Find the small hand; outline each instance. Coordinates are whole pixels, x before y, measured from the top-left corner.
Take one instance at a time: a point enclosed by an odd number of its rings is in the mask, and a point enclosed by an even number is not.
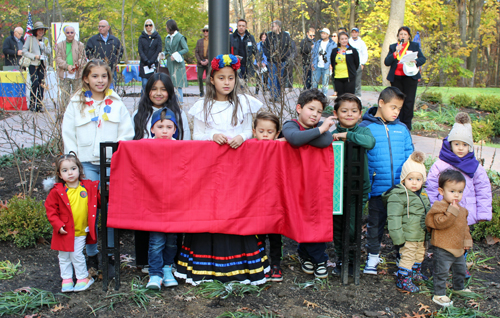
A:
[[[18,50],[17,55],[21,56],[22,54],[22,50]]]
[[[236,149],[241,145],[244,141],[241,135],[239,135],[231,139],[228,143],[231,148]]]
[[[329,128],[333,126],[335,122],[335,117],[333,116],[331,116],[327,118],[319,128],[319,129],[322,134],[329,130]]]
[[[364,65],[361,65],[361,69],[363,70],[364,69]]]
[[[175,61],[174,57],[172,56],[169,58],[173,61]]]
[[[67,231],[64,230],[64,226],[60,228],[59,233],[60,234],[62,235],[67,234]]]
[[[287,142],[286,138],[284,137],[276,139],[278,141],[283,142]]]
[[[36,59],[40,59],[40,55],[36,55],[35,58]]]
[[[344,133],[339,133],[333,134],[334,141],[335,140],[345,140],[347,135],[347,132],[342,132]]]
[[[452,206],[453,206],[458,209],[459,209],[458,200],[453,200]]]
[[[227,137],[223,134],[215,134],[213,137],[213,141],[220,145],[226,144],[228,140],[227,141]]]
[[[400,52],[400,51],[403,47],[399,42],[396,48],[396,51],[399,52]]]

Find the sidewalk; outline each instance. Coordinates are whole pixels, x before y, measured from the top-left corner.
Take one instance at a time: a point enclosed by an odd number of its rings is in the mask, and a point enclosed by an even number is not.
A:
[[[40,144],[48,141],[54,132],[51,129],[54,119],[53,105],[48,105],[48,113],[44,114],[39,113],[23,112],[0,121],[0,156],[12,153],[11,147],[7,139],[5,129],[18,146],[31,147],[34,141],[34,124],[36,127],[36,143]],[[416,150],[419,150],[433,157],[438,157],[441,148],[442,140],[438,139],[413,135],[413,142]],[[499,158],[495,159],[497,148],[476,146],[475,151],[477,158],[481,157],[485,159],[484,167],[487,169],[492,168],[493,170],[500,171],[500,151],[499,152]],[[186,113],[194,103],[200,99],[198,86],[190,86],[182,91],[189,96],[184,96],[184,103],[182,107]],[[285,98],[284,114],[288,114],[295,111],[296,102],[300,93],[300,89],[294,89],[291,91],[286,91]],[[364,92],[361,99],[363,106],[369,107],[377,103],[379,92]],[[124,97],[122,100],[131,114],[137,109],[137,105],[139,101],[140,97]],[[263,95],[261,92],[258,97],[270,110],[278,110],[280,107],[276,104],[269,103],[269,95]],[[133,86],[126,89],[127,93],[140,93],[140,86]],[[329,89],[329,96],[333,95],[333,90]],[[254,93],[254,88],[250,88],[251,93]],[[334,99],[330,99],[332,104]]]

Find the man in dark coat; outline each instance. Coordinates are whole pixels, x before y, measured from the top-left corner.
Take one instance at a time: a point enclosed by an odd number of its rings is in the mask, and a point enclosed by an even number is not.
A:
[[[88,41],[86,45],[86,54],[87,58],[92,59],[94,58],[101,59],[108,63],[108,64],[113,72],[115,70],[115,66],[119,63],[123,53],[120,41],[116,37],[109,33],[110,25],[106,20],[101,20],[98,26],[99,30],[99,34],[92,36]]]
[[[300,51],[302,58],[303,73],[304,89],[311,89],[312,85],[312,81],[311,58],[311,54],[313,46],[314,46],[315,30],[314,28],[309,28],[308,32],[307,32],[305,37],[300,43]]]
[[[5,60],[4,65],[7,66],[12,66],[19,65],[19,61],[22,56],[22,49],[25,42],[23,36],[24,32],[22,27],[16,27],[9,37],[6,38],[3,44],[3,52],[5,56]]]
[[[256,43],[254,37],[248,32],[247,27],[247,23],[245,19],[240,19],[237,24],[237,32],[234,32],[230,37],[231,49],[231,53],[239,58],[241,65],[239,74],[241,78],[246,79],[254,75],[253,62],[253,56],[257,53]]]

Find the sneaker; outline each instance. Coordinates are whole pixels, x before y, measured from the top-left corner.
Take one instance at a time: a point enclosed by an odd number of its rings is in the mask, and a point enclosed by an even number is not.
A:
[[[149,265],[145,265],[141,270],[141,272],[145,274],[149,274]]]
[[[87,269],[94,268],[97,272],[99,268],[98,263],[98,255],[93,255],[95,256],[89,256],[87,262]]]
[[[268,272],[264,274],[266,279],[266,280],[271,281],[271,279],[270,279],[272,275],[273,271],[273,268],[271,268]]]
[[[448,307],[453,305],[453,301],[449,300],[451,299],[445,295],[444,296],[440,296],[434,295],[432,299],[433,301],[434,302],[439,305],[444,307]]]
[[[275,282],[282,282],[283,280],[282,272],[280,266],[278,265],[273,265],[271,271],[269,272],[270,276],[268,279],[269,280]]]
[[[61,292],[65,293],[68,292],[73,292],[74,290],[73,280],[71,279],[63,279],[62,284]]]
[[[163,268],[163,275],[164,273],[163,280],[163,285],[166,287],[170,287],[177,286],[178,284],[178,283],[172,274],[172,266],[166,265]]]
[[[87,289],[93,284],[94,280],[92,277],[87,277],[89,278],[81,279],[77,280],[77,282],[75,285],[74,291],[77,292],[83,291]]]
[[[151,276],[149,280],[147,285],[146,286],[147,289],[157,290],[161,290],[162,278],[159,276]]]
[[[320,278],[320,279],[329,277],[328,276],[328,272],[326,264],[326,262],[322,262],[315,265],[314,274],[316,278]]]
[[[383,262],[383,258],[382,260],[379,256],[379,254],[373,254],[369,253],[367,259],[365,267],[363,272],[364,274],[368,274],[377,275],[377,270],[378,264]]]
[[[300,260],[302,270],[307,274],[314,274],[314,272],[315,268],[313,263],[310,260],[304,259],[299,256],[299,262]]]

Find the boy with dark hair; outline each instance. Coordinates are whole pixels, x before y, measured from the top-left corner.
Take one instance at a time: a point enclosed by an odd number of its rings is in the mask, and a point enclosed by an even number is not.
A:
[[[465,179],[461,172],[451,169],[443,171],[440,175],[438,191],[443,198],[442,201],[436,201],[426,216],[425,223],[428,229],[431,233],[431,245],[434,246],[433,260],[434,272],[433,270],[434,295],[432,300],[445,308],[454,304],[446,294],[446,282],[451,267],[453,274],[453,289],[456,291],[471,292],[470,288],[466,290],[464,284],[467,266],[462,252],[471,248],[473,242],[470,233],[467,221],[468,211],[457,203],[461,201],[466,183]]]
[[[375,145],[375,140],[369,128],[363,127],[359,127],[358,122],[362,116],[362,103],[356,95],[350,93],[346,93],[336,98],[334,106],[334,114],[338,119],[337,127],[332,133],[334,140],[341,140],[346,142],[352,142],[368,150],[372,149]],[[336,266],[332,272],[340,276],[342,264],[341,262],[343,253],[342,246],[343,229],[342,225],[343,215],[333,215],[334,233],[334,243],[335,249],[338,259]],[[366,151],[364,151],[364,163],[363,204],[364,207],[368,199],[368,195],[371,190],[370,180],[368,172],[368,161]],[[355,242],[355,211],[356,203],[354,198],[351,198],[350,233],[350,243]],[[354,251],[349,256],[349,275],[353,275],[353,269]],[[359,158],[345,158],[346,160],[356,160]]]
[[[281,137],[285,137],[290,144],[295,147],[299,147],[305,145],[309,145],[320,148],[324,148],[330,146],[333,141],[333,137],[328,130],[334,123],[334,117],[330,116],[324,122],[320,122],[322,112],[328,103],[326,96],[318,89],[304,90],[300,95],[296,107],[298,118],[284,123]],[[302,269],[306,274],[313,274],[318,278],[325,278],[329,275],[326,266],[328,256],[325,252],[326,248],[326,243],[300,243],[298,247],[298,253]]]
[[[400,176],[403,165],[412,153],[414,149],[410,132],[406,126],[398,120],[398,116],[402,108],[405,96],[397,87],[386,87],[379,96],[378,107],[371,107],[363,117],[360,127],[366,127],[370,130],[376,141],[375,147],[367,152],[368,160],[369,174],[372,188],[370,193],[367,229],[367,242],[366,247],[368,256],[364,270],[364,274],[377,274],[377,267],[380,261],[379,255],[381,243],[387,218],[387,211],[382,200],[382,194],[394,186],[400,183]]]

